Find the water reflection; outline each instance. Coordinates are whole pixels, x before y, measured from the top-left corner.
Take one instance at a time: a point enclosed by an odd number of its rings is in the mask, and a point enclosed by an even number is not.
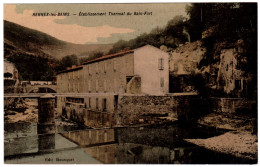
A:
[[[85,146],[98,145],[108,143],[115,142],[115,136],[114,138],[115,132],[114,134],[114,129],[105,129],[97,130],[90,129],[86,130],[83,130],[70,132],[66,133],[62,133],[62,135],[81,146]]]
[[[75,132],[69,132],[62,135],[81,146],[84,151],[100,162],[108,164],[207,164],[244,163],[252,163],[251,161],[220,153],[205,149],[186,142],[182,139],[189,138],[207,138],[225,133],[225,130],[217,130],[213,128],[193,126],[191,127],[185,125],[181,126],[176,124],[177,125],[166,126],[125,128],[121,128],[101,130],[83,130]]]
[[[116,152],[117,144],[105,144],[107,145],[103,145],[92,147],[83,148],[83,150],[89,154],[94,158],[103,163],[108,164],[115,164],[117,162],[116,159]]]
[[[90,161],[93,162],[99,162],[107,164],[191,164],[204,164],[247,163],[255,163],[255,162],[242,159],[229,155],[223,154],[208,150],[186,142],[182,139],[189,138],[207,138],[225,133],[225,131],[213,129],[209,129],[208,127],[189,126],[176,124],[176,125],[155,126],[145,127],[120,128],[110,129],[87,129],[65,132],[59,134],[45,135],[38,135],[27,137],[9,138],[5,138],[5,157],[16,155],[22,155],[28,153],[34,153],[34,155],[38,155],[46,151],[63,152],[61,156],[68,156],[68,153],[73,157],[72,151],[76,153],[76,149],[80,149],[82,151],[80,154],[79,159],[73,158],[79,162],[90,163],[85,159],[93,158],[97,161]],[[41,160],[39,163],[46,163]]]
[[[55,149],[55,134],[46,134],[44,135],[38,135],[38,150],[39,152],[44,151]]]

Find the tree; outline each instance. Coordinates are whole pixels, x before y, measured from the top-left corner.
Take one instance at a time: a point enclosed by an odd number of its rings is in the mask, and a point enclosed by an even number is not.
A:
[[[19,79],[30,80],[52,80],[53,78],[54,72],[52,68],[49,63],[50,60],[47,58],[41,56],[29,55],[24,53],[22,54],[15,54],[8,57],[7,60],[14,63],[18,71]]]
[[[218,54],[218,50],[215,46],[225,42],[225,47],[229,47],[238,41],[238,40],[243,41],[243,45],[239,46],[243,48],[243,53],[239,57],[240,60],[246,59],[246,61],[240,61],[240,69],[244,71],[248,72],[252,74],[256,74],[257,64],[256,65],[257,55],[257,3],[195,3],[190,6],[186,6],[186,10],[190,18],[187,22],[188,31],[190,32],[192,41],[197,40],[201,38],[201,33],[206,30],[213,29],[212,34],[204,39],[202,41],[207,50],[207,51],[202,62],[202,66],[206,66],[216,62],[219,59]]]
[[[82,58],[79,60],[81,65],[82,64],[85,62],[86,62],[90,60],[94,60],[92,59],[98,58],[104,55],[104,53],[100,51],[94,51],[96,52],[91,52],[93,53],[89,54],[89,56],[85,58]]]
[[[57,67],[58,69],[56,70],[61,71],[67,69],[67,67],[71,67],[73,65],[78,65],[79,63],[78,59],[76,55],[68,55],[64,57],[63,57],[61,61],[60,62],[59,66]]]
[[[184,33],[186,22],[186,18],[182,16],[176,16],[171,20],[169,21],[167,25],[163,28],[157,27],[151,30],[150,33],[144,33],[131,40],[128,41],[120,40],[114,44],[112,49],[108,52],[111,53],[115,53],[125,49],[133,49],[149,44],[159,48],[162,44],[163,45],[174,48],[181,44],[185,43],[185,42],[189,41],[187,36],[188,35]]]

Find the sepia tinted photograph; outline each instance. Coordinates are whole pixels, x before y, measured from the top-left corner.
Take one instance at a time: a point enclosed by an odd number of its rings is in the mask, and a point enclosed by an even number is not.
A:
[[[258,164],[257,61],[258,32],[257,13],[258,3],[185,3],[74,3],[3,4],[3,47],[4,129],[4,164],[195,164]]]

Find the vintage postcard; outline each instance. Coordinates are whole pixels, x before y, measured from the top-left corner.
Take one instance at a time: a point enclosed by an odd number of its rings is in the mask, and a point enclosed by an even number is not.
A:
[[[3,34],[4,52],[4,164],[10,164],[254,164],[258,163],[257,111],[257,3],[236,3],[148,3],[60,4],[4,4]]]

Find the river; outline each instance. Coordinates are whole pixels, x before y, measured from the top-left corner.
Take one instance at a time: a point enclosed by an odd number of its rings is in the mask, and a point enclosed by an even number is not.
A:
[[[256,160],[238,157],[214,151],[189,143],[184,139],[202,139],[220,135],[226,133],[227,130],[211,128],[195,124],[190,125],[188,124],[174,123],[156,126],[134,127],[125,127],[109,129],[90,129],[85,127],[75,126],[57,126],[55,135],[37,135],[37,123],[6,123],[4,128],[5,132],[5,146],[4,150],[5,156],[5,163],[18,164],[23,163],[44,164],[48,163],[83,164],[94,164],[98,163],[111,164],[249,164],[256,163]]]

